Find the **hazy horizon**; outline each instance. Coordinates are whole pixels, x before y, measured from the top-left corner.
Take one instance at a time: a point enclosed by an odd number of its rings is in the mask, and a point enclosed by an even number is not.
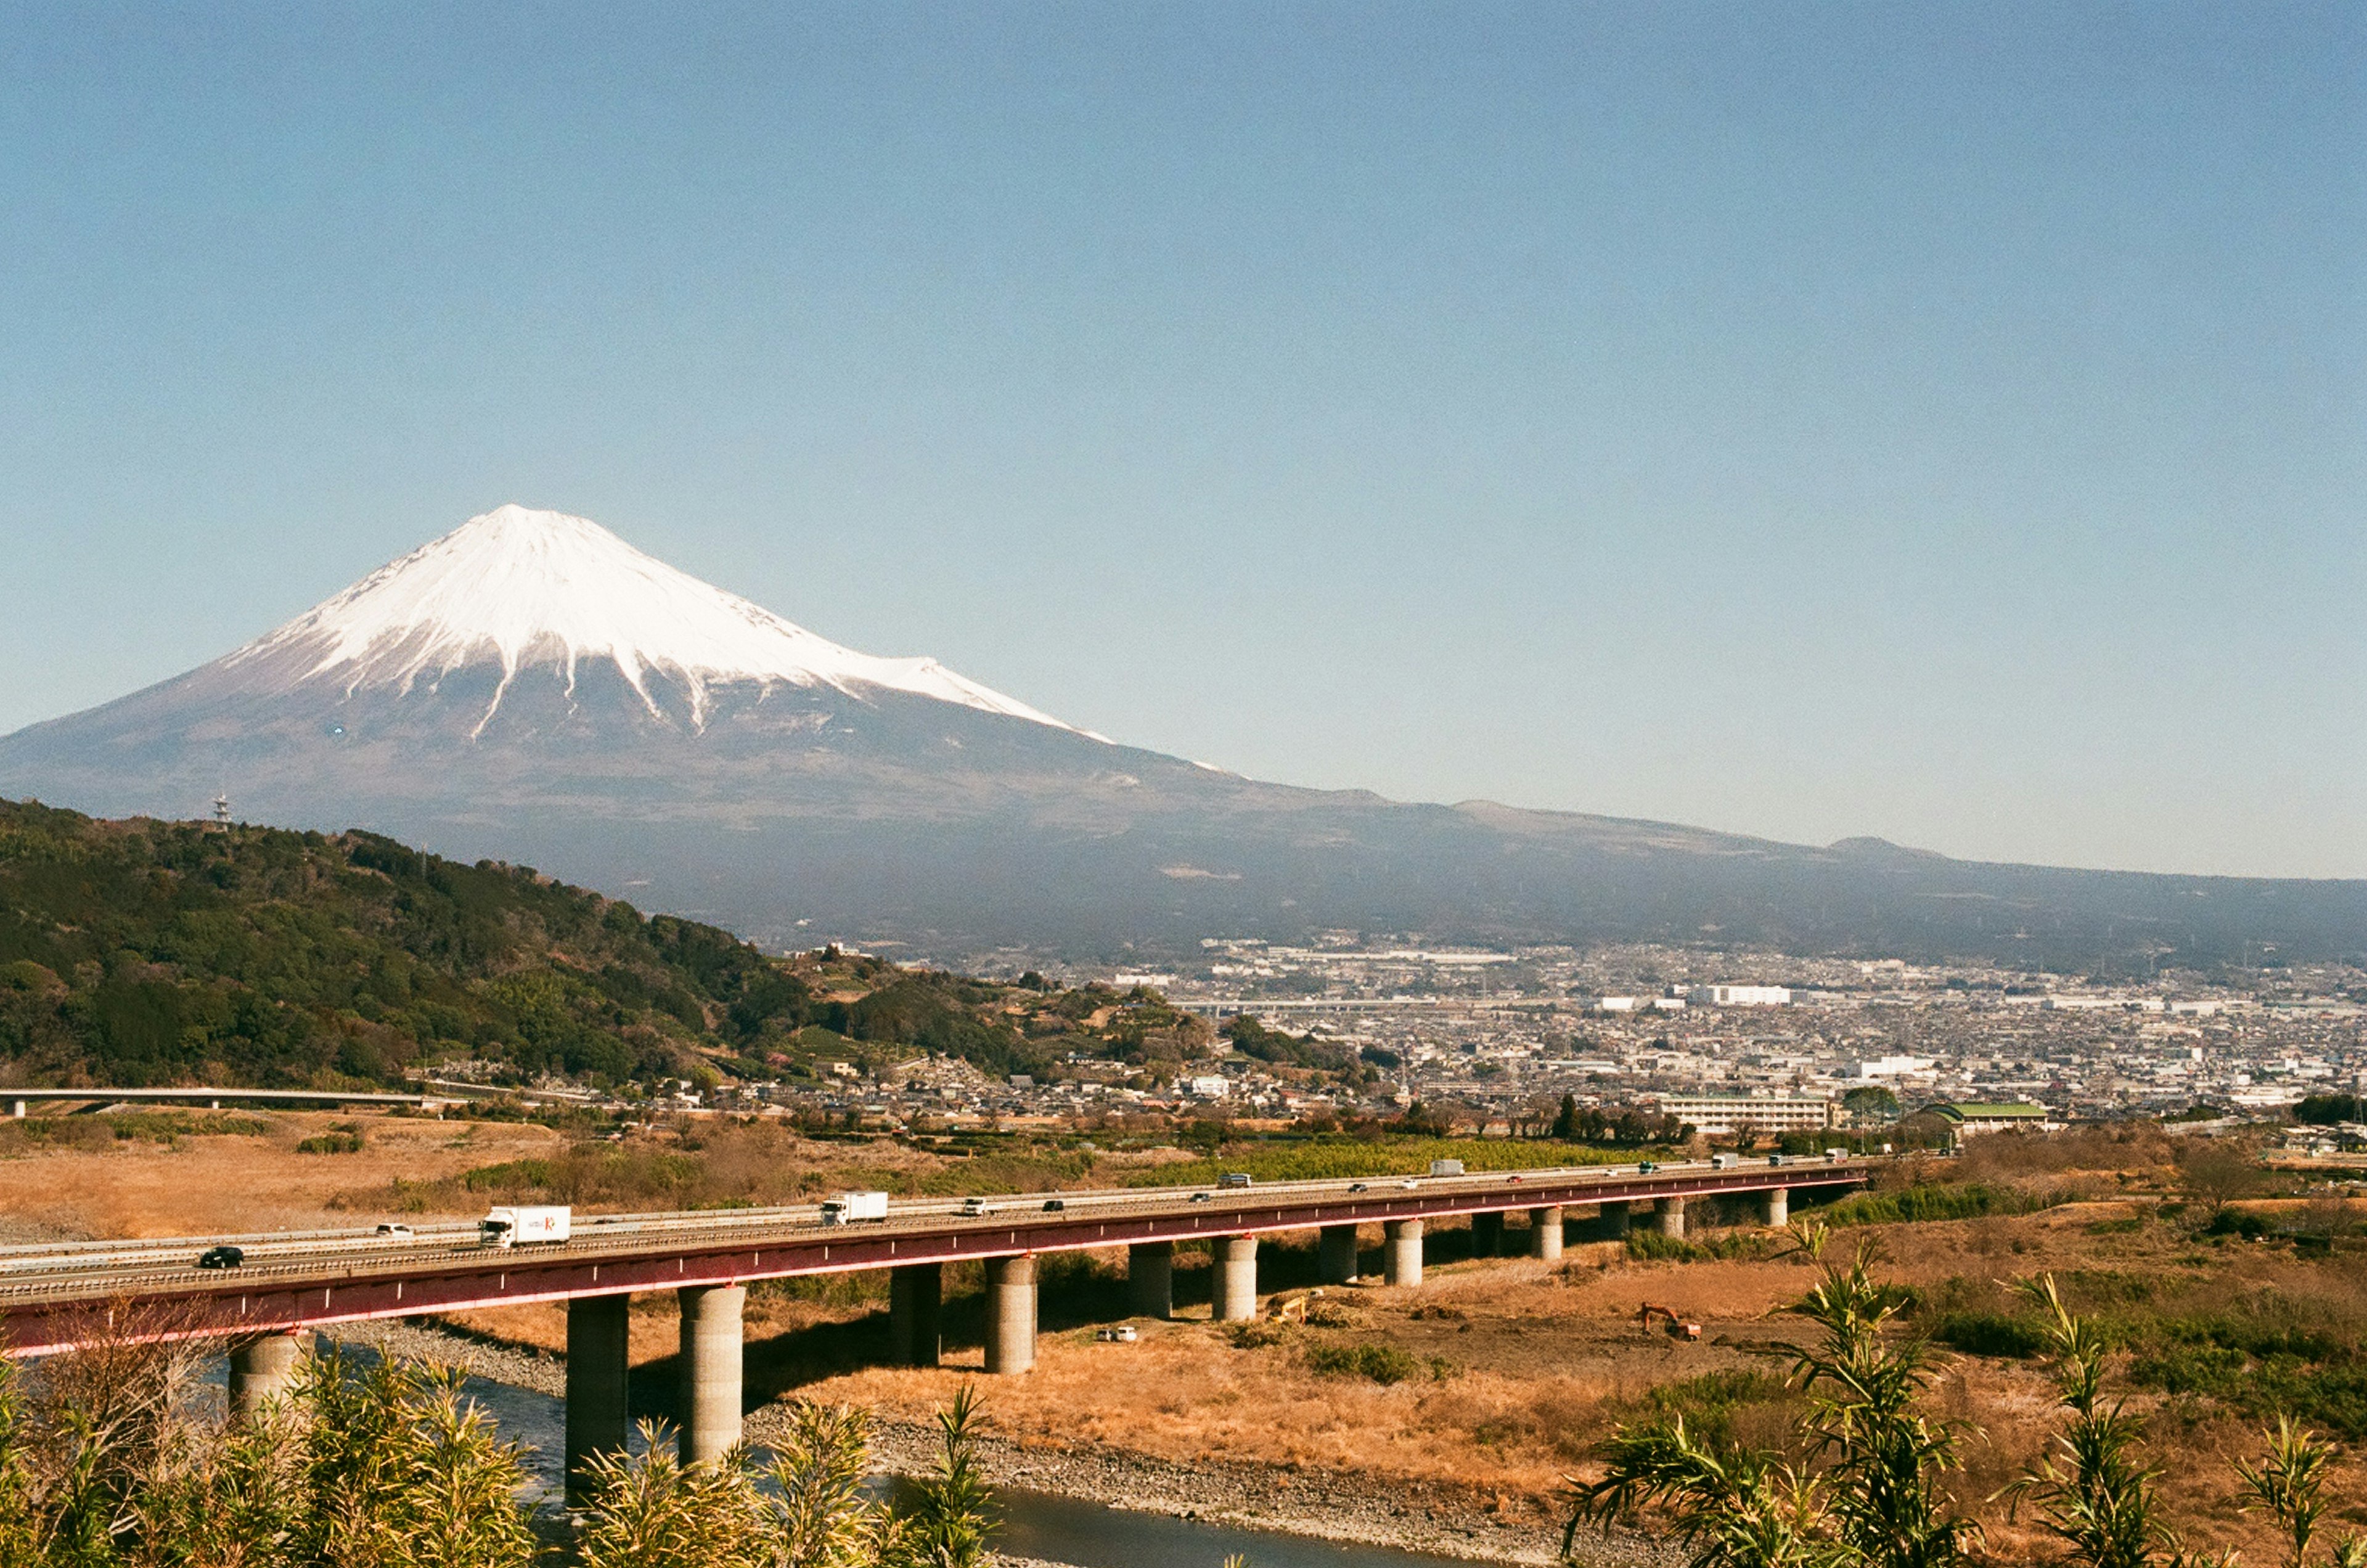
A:
[[[59,6],[0,28],[0,185],[15,230],[0,254],[0,732],[97,705],[220,656],[474,514],[511,501],[586,515],[660,558],[867,654],[923,654],[1084,729],[1278,782],[1654,818],[1809,844],[1863,835],[1982,860],[2259,875],[2367,876],[2367,742],[2358,724],[2367,455],[2367,20],[2343,6],[1573,9],[1507,5],[1464,11],[1334,6],[751,9],[154,15]]]

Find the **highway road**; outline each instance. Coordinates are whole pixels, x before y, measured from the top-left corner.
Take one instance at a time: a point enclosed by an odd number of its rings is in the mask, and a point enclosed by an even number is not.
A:
[[[406,1238],[357,1229],[0,1247],[0,1344],[13,1353],[38,1352],[96,1337],[138,1317],[170,1334],[245,1331],[489,1305],[915,1263],[1581,1204],[1863,1186],[1877,1159],[1794,1159],[1774,1167],[1762,1160],[1725,1168],[1704,1163],[1582,1167],[1455,1176],[1278,1182],[1242,1188],[1133,1188],[1009,1194],[984,1199],[986,1213],[965,1213],[966,1199],[896,1200],[885,1221],[828,1225],[818,1204],[731,1210],[576,1216],[569,1242],[505,1248],[485,1245],[474,1222],[424,1222]],[[243,1267],[200,1269],[198,1257],[221,1242],[243,1250]]]

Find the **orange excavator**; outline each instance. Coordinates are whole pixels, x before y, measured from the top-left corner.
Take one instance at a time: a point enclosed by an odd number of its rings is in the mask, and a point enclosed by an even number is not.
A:
[[[1698,1342],[1702,1335],[1702,1325],[1698,1323],[1683,1321],[1671,1308],[1649,1303],[1640,1305],[1636,1317],[1640,1328],[1648,1332],[1656,1317],[1664,1321],[1669,1337]]]

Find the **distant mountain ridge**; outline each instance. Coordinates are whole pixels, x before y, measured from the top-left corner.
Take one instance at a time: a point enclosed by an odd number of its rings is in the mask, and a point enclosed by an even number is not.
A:
[[[2171,876],[1966,863],[1863,838],[1816,849],[1674,825],[1468,802],[1452,807],[1266,784],[1088,734],[929,660],[860,655],[663,565],[583,519],[508,506],[480,517],[224,659],[100,707],[0,737],[0,791],[101,814],[193,817],[221,790],[242,818],[325,829],[365,827],[457,857],[509,859],[784,948],[832,934],[946,957],[1013,946],[1095,959],[1191,950],[1204,935],[1300,937],[1337,928],[1489,942],[1664,941],[1874,955],[1986,957],[2059,965],[2367,954],[2367,883]]]

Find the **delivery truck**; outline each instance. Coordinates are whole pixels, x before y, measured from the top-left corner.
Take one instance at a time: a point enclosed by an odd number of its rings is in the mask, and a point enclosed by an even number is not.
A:
[[[823,1224],[841,1224],[868,1221],[884,1222],[888,1216],[889,1194],[884,1191],[846,1191],[833,1195],[823,1202],[821,1208],[821,1220]]]
[[[1429,1174],[1433,1177],[1459,1177],[1466,1174],[1464,1162],[1459,1159],[1435,1159],[1431,1162]]]
[[[493,1208],[481,1223],[481,1238],[484,1246],[506,1248],[524,1245],[551,1245],[567,1243],[572,1234],[572,1208],[565,1206],[505,1206]]]

